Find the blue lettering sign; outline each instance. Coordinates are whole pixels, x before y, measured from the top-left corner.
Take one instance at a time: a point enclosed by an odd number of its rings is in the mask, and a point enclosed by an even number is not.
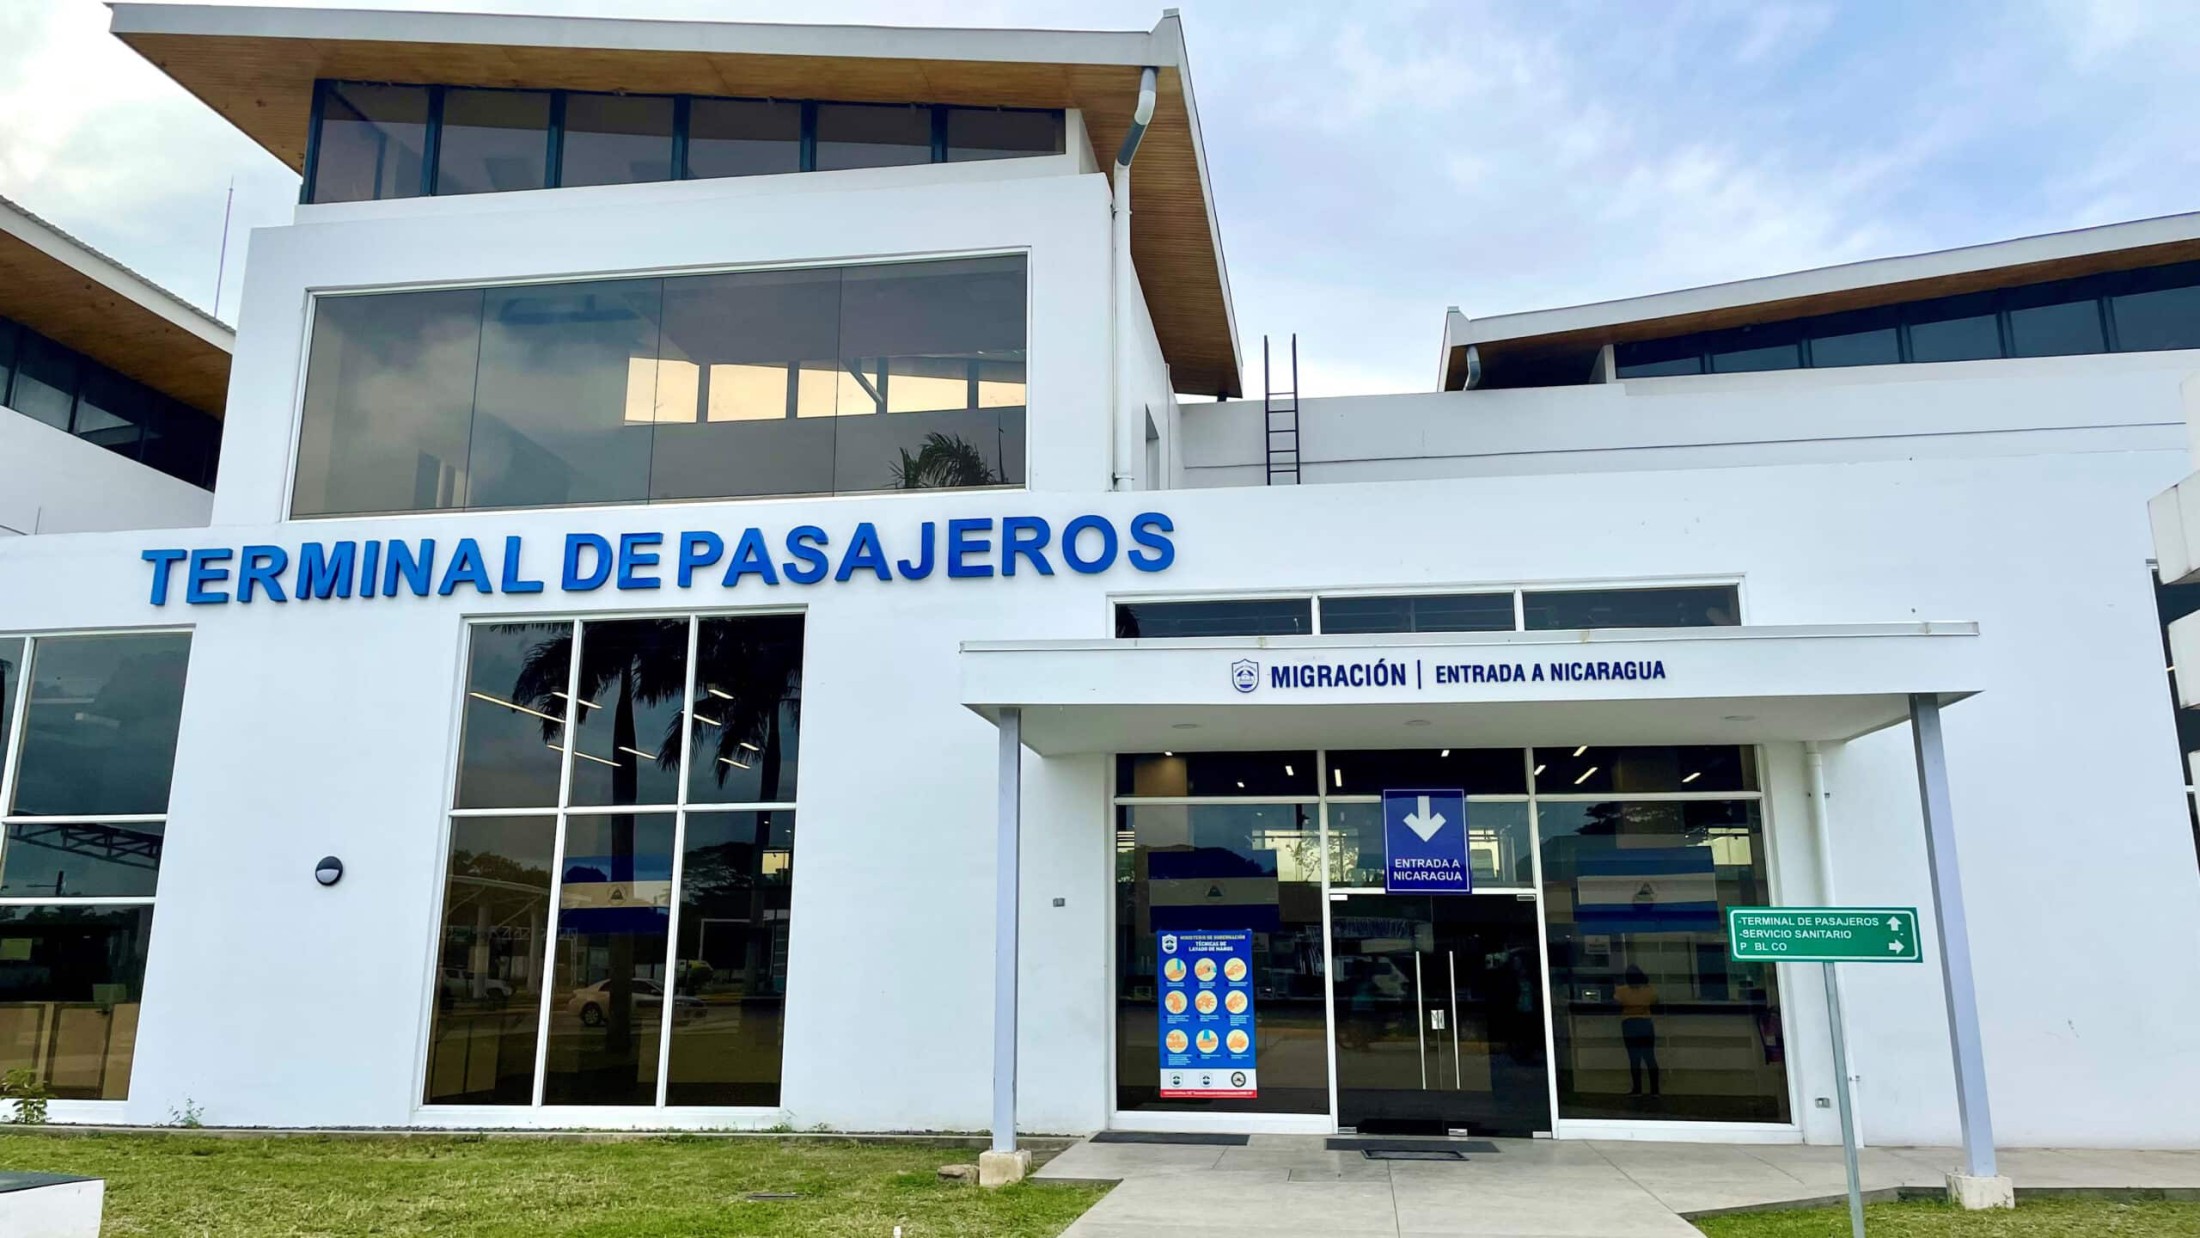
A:
[[[1055,577],[1055,555],[1077,574],[1104,573],[1122,559],[1138,572],[1163,572],[1176,562],[1175,523],[1165,513],[1141,512],[1122,529],[1109,517],[1085,513],[1058,525],[1043,516],[972,517],[920,522],[913,534],[887,535],[871,522],[858,522],[843,543],[818,525],[795,526],[778,539],[788,558],[775,564],[772,537],[754,527],[733,534],[710,530],[601,534],[577,531],[564,536],[556,585],[559,592],[586,593],[610,584],[621,590],[692,589],[703,574],[724,565],[720,586],[731,590],[753,575],[765,586],[840,583],[867,576],[883,583],[928,579],[943,565],[948,578]],[[475,538],[461,538],[441,563],[435,538],[302,541],[295,544],[149,548],[139,555],[150,570],[148,602],[157,608],[169,605],[181,577],[183,600],[192,605],[413,597],[544,593],[546,581],[523,571],[524,537],[507,535],[497,564]],[[1404,663],[1375,662],[1356,666],[1275,668],[1276,686],[1388,686],[1403,683]],[[1567,678],[1663,678],[1663,665],[1643,663],[1571,663]]]

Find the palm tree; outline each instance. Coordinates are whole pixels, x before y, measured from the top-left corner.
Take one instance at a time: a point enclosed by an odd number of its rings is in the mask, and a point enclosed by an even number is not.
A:
[[[914,456],[905,448],[900,451],[900,462],[892,468],[896,487],[905,489],[974,487],[999,484],[1000,480],[988,465],[978,448],[964,439],[936,432],[926,434],[922,448]]]

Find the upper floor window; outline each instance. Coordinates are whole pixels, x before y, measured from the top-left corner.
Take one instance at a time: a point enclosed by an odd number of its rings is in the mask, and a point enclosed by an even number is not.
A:
[[[1921,300],[1871,309],[1620,344],[1614,350],[1618,377],[1626,379],[1673,375],[2200,348],[2200,261]]]
[[[0,405],[192,484],[212,487],[221,427],[217,420],[6,318],[0,316]]]
[[[1060,154],[1066,145],[1064,112],[919,104],[878,104],[381,84],[323,80],[318,85],[302,195],[308,203],[328,203],[589,185],[620,184]]]
[[[292,515],[309,516],[1020,485],[1024,483],[1026,260],[1021,255],[874,265],[321,297],[317,302],[307,370]]]
[[[1501,590],[1480,592],[1197,600],[1140,600],[1119,602],[1115,608],[1116,637],[1131,638],[1486,632],[1627,628],[1730,626],[1740,623],[1739,590],[1734,584]]]

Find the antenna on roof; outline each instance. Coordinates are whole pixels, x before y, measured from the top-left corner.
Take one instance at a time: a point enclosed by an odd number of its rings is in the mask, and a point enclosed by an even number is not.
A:
[[[214,293],[212,315],[218,319],[224,278],[226,267],[226,251],[229,234],[234,195],[234,176],[231,175],[229,182],[225,206],[218,260],[216,285]]]

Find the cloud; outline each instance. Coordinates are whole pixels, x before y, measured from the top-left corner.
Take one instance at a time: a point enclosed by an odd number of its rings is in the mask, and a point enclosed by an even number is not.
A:
[[[1341,6],[1309,0],[1183,0],[1215,196],[1254,390],[1261,335],[1300,332],[1306,394],[1428,389],[1445,305],[1478,315],[1557,306],[2181,210],[2200,205],[2200,94],[2188,87],[2200,40],[2187,0],[1883,5],[1685,0],[1662,6],[1445,0]],[[106,33],[107,11],[92,0],[0,0],[0,190],[180,292],[209,301],[225,187],[236,177],[238,230],[286,221],[296,197],[295,177]],[[1142,0],[809,0],[806,21],[1148,29],[1158,9]],[[790,16],[780,0],[460,0],[472,9],[760,20]],[[239,271],[232,260],[223,310],[232,315]]]

